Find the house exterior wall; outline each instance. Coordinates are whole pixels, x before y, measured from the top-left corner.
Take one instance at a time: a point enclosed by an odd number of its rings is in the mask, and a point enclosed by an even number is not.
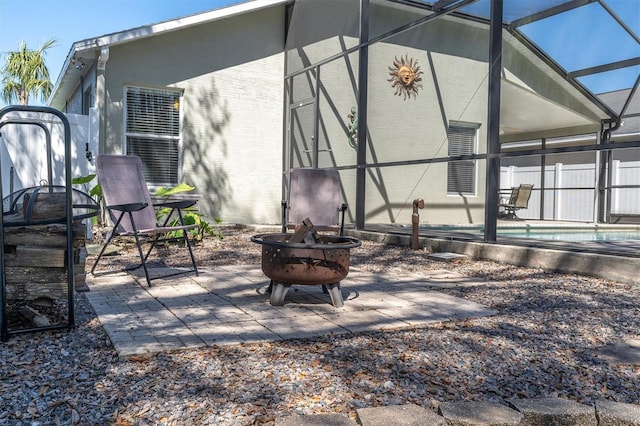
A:
[[[208,217],[234,223],[277,223],[280,219],[282,152],[282,104],[284,64],[283,52],[285,11],[282,6],[267,9],[109,47],[109,58],[103,75],[104,81],[103,129],[100,144],[100,153],[124,153],[124,95],[126,85],[150,88],[169,88],[182,90],[181,111],[181,181],[194,186],[200,195],[199,208]]]
[[[93,105],[93,95],[95,91],[96,69],[94,65],[83,77],[74,90],[72,95],[67,101],[65,105],[64,111],[73,114],[81,114],[88,115],[88,111]],[[91,94],[90,99],[85,99],[84,96],[87,92]]]
[[[66,104],[65,108],[65,112],[76,114],[82,114],[82,93],[81,86],[77,86],[76,90],[74,90],[72,97],[70,97]]]

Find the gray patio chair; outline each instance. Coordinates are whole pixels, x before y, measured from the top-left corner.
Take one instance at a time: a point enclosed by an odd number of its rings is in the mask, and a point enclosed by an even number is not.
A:
[[[283,233],[301,223],[305,218],[309,218],[317,231],[333,231],[344,236],[344,218],[347,207],[347,203],[340,203],[341,190],[338,170],[303,168],[298,168],[290,170],[290,180],[289,199],[282,201],[282,229]]]
[[[134,268],[143,267],[147,283],[150,287],[152,279],[164,278],[169,276],[193,272],[198,275],[196,263],[188,234],[189,230],[197,227],[197,225],[184,225],[183,210],[193,206],[197,202],[192,200],[185,200],[153,204],[150,195],[143,173],[142,161],[139,157],[131,155],[99,155],[96,160],[96,172],[102,191],[104,205],[114,223],[114,228],[105,242],[98,256],[91,269],[92,276],[97,265],[109,244],[115,236],[127,236],[135,239],[141,263]],[[146,262],[152,250],[158,243],[182,241],[190,253],[191,267],[186,270],[181,270],[151,278]],[[164,224],[158,225],[155,208],[169,208],[169,214],[165,216]],[[169,222],[176,213],[180,225],[172,226]],[[142,247],[146,244],[150,245],[147,252],[143,253]]]
[[[348,206],[345,202],[340,204],[341,190],[338,170],[306,168],[297,168],[290,171],[289,199],[282,201],[282,233],[286,233],[288,229],[293,229],[308,217],[311,221],[316,231],[323,232],[337,232],[340,236],[344,235],[344,223],[345,213]],[[271,293],[273,286],[272,280],[267,289],[267,294]],[[328,293],[327,287],[322,285],[323,292]]]
[[[516,213],[519,210],[527,208],[532,193],[533,185],[529,184],[522,184],[517,187],[512,188],[509,197],[500,202],[499,207],[502,207],[504,210],[498,214],[500,219],[520,220]]]

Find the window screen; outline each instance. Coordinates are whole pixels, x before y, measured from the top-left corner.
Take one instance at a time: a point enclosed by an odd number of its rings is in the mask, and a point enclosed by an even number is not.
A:
[[[447,178],[447,193],[451,195],[475,195],[476,189],[476,160],[464,160],[462,161],[454,161],[448,163]],[[475,154],[475,142],[477,126],[468,124],[454,123],[450,123],[448,130],[448,156],[455,156]]]
[[[180,93],[176,91],[141,88],[137,87],[126,87],[126,154],[139,156],[143,164],[145,178],[150,186],[174,186],[178,184],[179,147],[180,133]]]

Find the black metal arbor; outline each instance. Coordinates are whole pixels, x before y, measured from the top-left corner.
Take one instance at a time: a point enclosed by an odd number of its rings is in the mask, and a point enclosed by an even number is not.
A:
[[[447,0],[429,1],[407,0],[367,0],[325,1],[301,0],[289,6],[286,39],[284,159],[285,187],[287,171],[296,167],[337,168],[342,174],[346,198],[351,198],[351,219],[360,230],[383,215],[395,223],[398,209],[410,208],[412,197],[431,190],[444,217],[454,209],[466,209],[468,223],[484,223],[484,240],[496,241],[501,164],[515,158],[541,158],[542,186],[538,185],[542,216],[546,190],[583,188],[547,188],[544,184],[545,156],[590,152],[598,159],[593,199],[598,222],[609,221],[612,190],[639,191],[640,185],[615,185],[610,178],[613,153],[640,148],[640,4],[618,0]],[[448,141],[459,126],[475,129],[477,149],[456,151]],[[412,86],[396,94],[404,95],[404,103],[383,89],[381,73],[397,90],[403,67],[410,69]],[[470,196],[454,186],[461,170],[476,180],[476,191]],[[444,181],[443,197],[434,196],[440,180]],[[350,146],[335,142],[337,138],[348,139]],[[399,178],[405,179],[405,186],[393,183]],[[425,96],[414,101],[419,90]],[[468,83],[477,76],[477,83]]]
[[[6,123],[36,125],[44,131],[46,138],[46,148],[49,158],[51,158],[51,143],[50,132],[43,126],[36,121],[20,120],[15,122],[10,119],[3,120],[4,117],[13,112],[33,112],[50,114],[58,118],[64,127],[64,134],[65,182],[64,189],[65,209],[63,217],[60,221],[66,225],[66,248],[65,252],[67,271],[67,314],[66,323],[39,327],[10,330],[7,321],[6,274],[4,249],[0,257],[0,340],[5,341],[13,334],[66,328],[71,329],[75,324],[74,301],[74,277],[73,266],[74,262],[73,241],[73,213],[71,175],[71,136],[69,123],[67,117],[59,111],[48,107],[20,106],[7,106],[0,110],[0,127]],[[3,208],[3,219],[0,223],[0,239],[4,245],[4,227],[9,226],[25,226],[25,220],[12,221],[5,218],[5,212]],[[48,170],[49,182],[52,182],[50,164]],[[0,199],[3,199],[2,189],[0,186]]]

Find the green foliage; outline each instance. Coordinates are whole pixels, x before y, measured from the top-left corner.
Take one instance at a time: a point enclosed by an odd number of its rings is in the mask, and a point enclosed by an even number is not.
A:
[[[91,182],[96,176],[95,174],[91,174],[81,177],[77,177],[72,179],[72,184],[79,185],[83,185]],[[100,201],[102,197],[102,192],[101,187],[99,183],[95,184],[89,191],[89,195],[90,195]]]
[[[180,193],[189,192],[195,189],[195,188],[185,183],[181,183],[171,188],[166,188],[162,187],[157,189],[155,194],[160,197],[164,197],[168,198],[172,195]]]
[[[182,211],[184,224],[187,225],[197,224],[196,228],[190,230],[190,234],[191,238],[197,241],[202,241],[205,236],[211,236],[222,239],[222,235],[219,230],[215,228],[212,224],[205,220],[205,216],[199,212],[193,206]],[[195,188],[185,183],[182,183],[170,188],[158,188],[155,196],[164,197],[166,202],[172,195],[193,191]],[[157,210],[156,216],[159,223],[163,223],[166,218],[171,212],[171,208],[162,208]],[[174,226],[180,225],[180,221],[178,217],[170,218],[169,225]],[[179,231],[175,231],[167,234],[168,237],[176,237]],[[223,221],[219,218],[214,218],[215,224],[219,224]]]
[[[202,241],[206,235],[221,239],[223,238],[221,232],[213,225],[204,219],[204,215],[201,214],[193,208],[183,210],[183,221],[185,225],[197,224],[197,227],[189,231],[191,238],[196,241]],[[170,212],[170,209],[160,209],[157,213],[160,220]],[[175,226],[181,225],[178,218],[173,218],[168,225]],[[181,231],[174,231],[167,234],[168,237],[177,237]],[[214,218],[215,224],[218,225],[223,221],[219,218]]]
[[[100,205],[102,200],[102,192],[101,187],[99,183],[98,183],[89,189],[88,194],[93,197],[97,204]],[[90,174],[86,176],[72,178],[72,185],[85,185],[91,182],[96,178],[96,174]],[[95,216],[91,218],[93,224],[104,221],[102,217]]]
[[[73,178],[72,180],[72,184],[82,185],[90,182],[94,179],[96,175],[94,174],[88,174],[90,175],[79,177]]]

